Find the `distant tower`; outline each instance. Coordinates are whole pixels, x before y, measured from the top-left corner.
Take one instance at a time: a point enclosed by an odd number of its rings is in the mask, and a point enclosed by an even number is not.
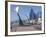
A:
[[[37,16],[34,12],[32,8],[29,15],[30,16],[30,20],[33,19],[37,19]]]
[[[33,9],[31,9],[30,12],[29,17],[30,15],[30,20],[34,18],[33,12],[34,13]]]

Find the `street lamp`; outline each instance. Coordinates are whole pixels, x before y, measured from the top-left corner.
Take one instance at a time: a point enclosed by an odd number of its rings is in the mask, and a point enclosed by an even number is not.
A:
[[[19,10],[19,6],[16,7],[16,12],[19,18],[19,23],[21,27],[23,24],[23,23],[18,12]]]

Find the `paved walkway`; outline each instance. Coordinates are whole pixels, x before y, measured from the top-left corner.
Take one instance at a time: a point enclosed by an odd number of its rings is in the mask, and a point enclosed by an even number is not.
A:
[[[16,31],[16,32],[23,31],[36,31],[41,30],[42,26],[41,28],[41,25],[32,25],[28,26],[19,26],[15,27],[15,25],[12,30],[13,32]]]

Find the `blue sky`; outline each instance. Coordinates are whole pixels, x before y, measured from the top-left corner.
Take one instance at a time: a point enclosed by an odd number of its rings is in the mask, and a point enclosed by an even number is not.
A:
[[[18,12],[22,20],[28,19],[27,18],[26,16],[30,17],[29,16],[29,15],[31,8],[33,9],[36,14],[37,14],[37,12],[41,11],[41,6],[31,6],[33,5],[30,6],[26,5],[11,5],[10,8],[10,17],[11,21],[14,21],[19,20],[18,16],[15,9],[16,9],[17,6],[19,7],[19,8]]]

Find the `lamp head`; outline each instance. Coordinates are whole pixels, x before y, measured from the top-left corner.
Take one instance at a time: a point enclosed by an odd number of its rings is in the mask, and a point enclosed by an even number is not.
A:
[[[17,14],[19,10],[19,6],[17,6],[16,8],[16,12]]]

